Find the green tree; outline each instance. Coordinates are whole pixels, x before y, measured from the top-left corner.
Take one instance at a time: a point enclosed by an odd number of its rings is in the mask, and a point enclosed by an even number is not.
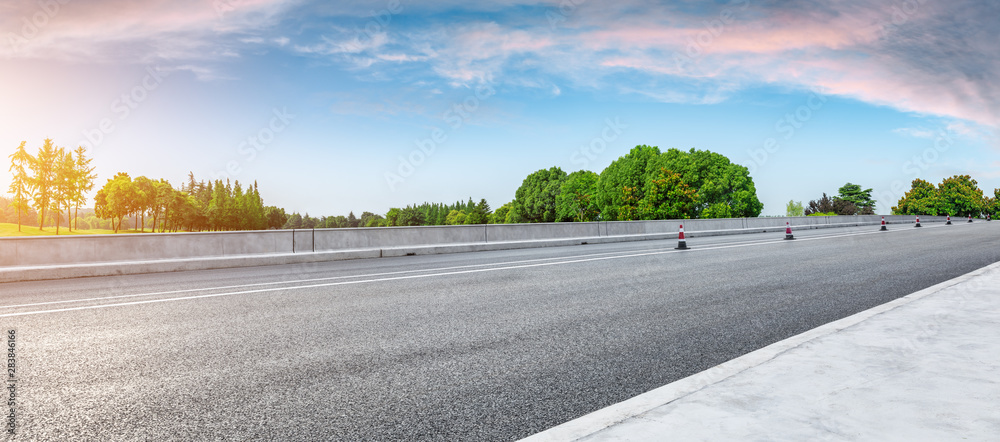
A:
[[[968,175],[955,175],[942,181],[938,186],[938,213],[965,217],[969,216],[978,217],[984,212],[984,195],[977,182]]]
[[[455,209],[450,211],[446,218],[446,225],[459,225],[464,224],[467,216],[464,212]]]
[[[911,190],[905,193],[904,195],[892,209],[893,214],[902,215],[927,215],[931,216],[938,215],[938,207],[940,207],[940,198],[938,190],[930,183],[919,178],[912,181],[911,186]]]
[[[630,220],[635,219],[638,203],[643,197],[641,190],[644,186],[646,179],[646,173],[648,165],[660,158],[661,152],[657,147],[642,145],[635,147],[627,154],[614,161],[601,172],[595,186],[595,191],[597,210],[603,220]]]
[[[643,197],[638,204],[638,216],[642,219],[650,220],[663,219],[684,219],[691,218],[697,215],[696,209],[698,202],[698,193],[684,182],[680,174],[661,168],[659,174],[652,178],[647,180],[643,190]]]
[[[76,155],[75,160],[76,178],[75,194],[73,200],[75,208],[73,219],[78,220],[79,207],[87,203],[86,195],[94,188],[94,183],[97,177],[94,173],[95,167],[90,166],[92,159],[86,157],[86,150],[83,146],[79,146],[75,151]]]
[[[799,217],[804,216],[804,208],[802,202],[797,202],[790,200],[786,206],[786,216],[793,217]]]
[[[127,173],[117,173],[114,178],[108,180],[102,189],[98,191],[95,201],[95,211],[97,216],[101,218],[111,219],[114,232],[117,233],[121,228],[122,221],[132,210],[135,204],[132,200],[135,196],[134,187],[131,179]]]
[[[10,155],[11,163],[9,170],[12,174],[13,178],[9,188],[12,198],[9,205],[15,208],[17,215],[18,232],[20,232],[22,223],[21,214],[28,212],[33,182],[32,177],[28,174],[28,170],[35,161],[35,158],[28,153],[25,148],[26,142],[22,141],[14,153]]]
[[[57,177],[57,173],[59,153],[57,148],[53,144],[51,139],[45,139],[43,145],[38,152],[29,166],[33,173],[32,176],[31,188],[33,191],[32,200],[36,210],[39,214],[39,230],[42,230],[45,222],[45,216],[52,203],[52,193]]]
[[[70,209],[76,197],[76,165],[71,152],[67,152],[60,147],[57,151],[56,168],[56,173],[51,194],[52,205],[51,210],[55,218],[56,224],[56,233],[58,236],[63,210],[67,215],[67,221],[71,231],[72,221],[69,217],[70,215]]]
[[[401,210],[397,219],[398,226],[420,226],[425,225],[426,221],[422,212],[417,208],[413,206],[408,206]]]
[[[265,216],[267,223],[267,229],[280,229],[288,221],[288,216],[283,209],[273,206],[267,206],[265,209]]]
[[[489,205],[485,199],[481,199],[479,203],[475,204],[464,220],[464,224],[476,225],[481,224],[489,224],[491,211]]]
[[[731,163],[726,156],[706,150],[697,150],[692,148],[688,151],[669,149],[647,166],[644,181],[654,178],[662,168],[681,175],[681,181],[698,192],[693,217],[710,218],[758,217],[764,207],[757,197],[755,185],[746,167]]]
[[[506,223],[508,214],[511,208],[512,202],[508,202],[503,205],[495,210],[491,216],[490,224],[502,224]]]
[[[592,171],[581,170],[569,174],[563,182],[556,200],[557,221],[573,221],[578,222],[593,221],[597,219],[599,215],[596,199],[596,190],[598,175]]]
[[[842,215],[851,215],[855,214],[866,215],[873,215],[876,202],[871,195],[873,191],[871,188],[863,190],[860,185],[854,184],[848,182],[838,190],[839,194],[834,198],[851,203],[854,207],[856,213],[842,213]]]
[[[835,214],[834,201],[824,192],[819,200],[811,200],[805,209],[804,212],[806,216],[819,216],[829,214]]]
[[[556,210],[556,199],[559,194],[561,186],[568,175],[558,167],[539,170],[527,176],[523,181],[521,186],[517,189],[513,203],[516,211],[526,222],[534,223],[545,222],[555,222],[557,217]]]

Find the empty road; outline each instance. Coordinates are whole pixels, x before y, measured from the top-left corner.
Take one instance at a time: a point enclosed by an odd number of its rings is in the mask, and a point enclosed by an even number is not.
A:
[[[999,261],[1000,222],[947,225],[926,223],[922,229],[897,225],[882,233],[875,227],[796,231],[796,241],[783,241],[783,232],[688,239],[689,251],[675,251],[676,241],[656,241],[157,274],[0,284],[0,328],[16,330],[16,425],[20,438],[55,440],[515,440],[700,371],[785,338]]]

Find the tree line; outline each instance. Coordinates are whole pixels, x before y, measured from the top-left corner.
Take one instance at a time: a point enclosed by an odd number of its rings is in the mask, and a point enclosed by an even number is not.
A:
[[[1000,212],[1000,188],[994,189],[992,197],[986,195],[978,186],[978,182],[969,175],[956,175],[941,181],[937,186],[919,178],[912,181],[911,187],[892,209],[893,214],[901,215],[958,216],[967,216],[980,217],[987,214],[995,218]]]

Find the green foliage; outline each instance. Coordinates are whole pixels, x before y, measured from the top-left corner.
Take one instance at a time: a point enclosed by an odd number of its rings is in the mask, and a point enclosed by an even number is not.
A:
[[[810,214],[806,216],[838,216],[836,212],[815,212]]]
[[[28,173],[28,169],[35,160],[25,149],[26,142],[22,141],[14,153],[9,156],[11,163],[9,170],[12,174],[12,181],[9,187],[12,197],[7,206],[15,209],[17,216],[18,231],[21,232],[22,218],[22,214],[28,211],[33,182],[31,177]]]
[[[491,216],[490,223],[495,224],[502,224],[506,223],[508,214],[512,206],[512,202],[508,202],[503,205],[495,210]]]
[[[561,185],[559,193],[556,198],[557,221],[573,221],[577,222],[594,221],[599,215],[596,203],[596,185],[599,177],[595,172],[581,170],[568,175]]]
[[[535,223],[544,222],[555,222],[557,218],[556,205],[556,198],[559,194],[562,184],[568,175],[558,167],[539,170],[527,176],[515,193],[514,205],[519,216],[527,222]]]
[[[894,214],[924,215],[979,216],[990,211],[995,204],[995,199],[984,196],[982,190],[978,188],[978,183],[968,175],[957,175],[944,179],[937,187],[926,181],[916,178],[911,184],[911,190],[907,192],[892,209]]]
[[[876,202],[871,195],[873,188],[862,190],[860,185],[854,184],[848,182],[838,190],[839,194],[835,199],[839,199],[851,203],[856,208],[857,214],[864,215],[873,215]]]
[[[731,163],[727,157],[713,152],[693,149],[686,151],[671,149],[661,153],[657,147],[641,145],[634,148],[626,155],[613,162],[601,173],[596,186],[597,204],[603,220],[656,219],[669,213],[671,217],[684,218],[758,217],[763,207],[756,195],[756,190],[747,168]],[[667,180],[680,189],[676,192],[650,183],[659,180]],[[646,196],[652,189],[657,190],[661,194]],[[695,200],[690,204],[684,201],[691,195]]]
[[[467,215],[465,213],[458,210],[453,210],[446,216],[446,225],[458,225],[465,224],[466,217]]]
[[[803,203],[790,200],[786,206],[786,216],[793,217],[799,217],[804,216],[804,208]]]

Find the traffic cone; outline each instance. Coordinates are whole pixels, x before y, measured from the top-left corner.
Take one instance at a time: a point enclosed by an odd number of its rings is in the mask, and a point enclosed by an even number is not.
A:
[[[683,225],[681,224],[679,228],[678,242],[678,246],[674,249],[681,250],[685,250],[690,248],[686,246],[686,242]]]
[[[951,219],[950,218],[950,214],[949,216],[948,214],[947,219],[946,225],[952,225]]]
[[[790,223],[786,220],[786,225],[785,240],[791,240],[795,239],[792,233],[792,231],[790,227]]]
[[[886,221],[885,220],[884,215],[881,219],[881,226],[880,231],[887,231]]]
[[[915,227],[922,227],[920,223],[919,216],[916,216],[916,222]]]
[[[986,220],[989,221],[991,221],[991,214],[988,213],[986,216]]]
[[[973,216],[969,215],[968,223],[973,223],[972,217]]]

